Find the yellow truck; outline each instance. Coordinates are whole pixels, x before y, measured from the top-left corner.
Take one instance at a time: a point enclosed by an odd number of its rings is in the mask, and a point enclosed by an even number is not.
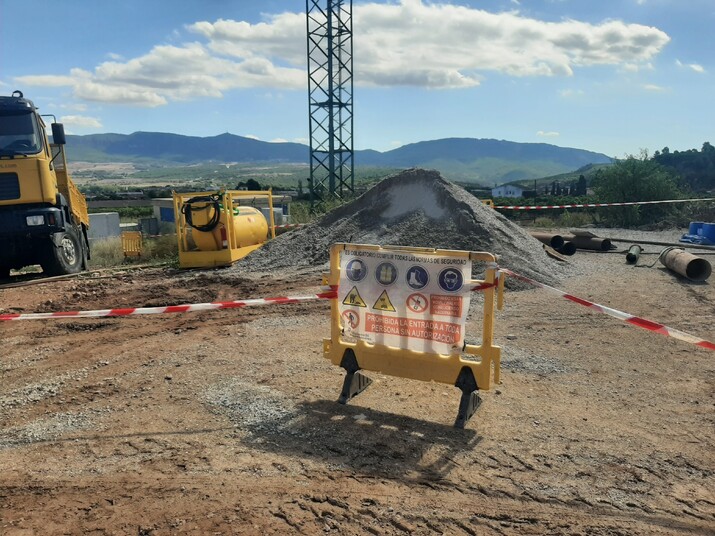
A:
[[[90,252],[88,236],[89,219],[86,200],[69,176],[64,146],[66,142],[63,125],[53,120],[51,127],[53,143],[49,143],[45,123],[36,106],[19,91],[14,91],[11,96],[0,96],[0,278],[7,278],[11,269],[17,269],[30,265],[41,264],[45,275],[60,275],[76,273],[87,268]]]

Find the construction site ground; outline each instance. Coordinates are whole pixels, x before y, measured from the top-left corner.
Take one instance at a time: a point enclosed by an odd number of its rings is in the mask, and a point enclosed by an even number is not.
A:
[[[60,534],[479,534],[536,534],[603,535],[714,534],[715,522],[715,353],[635,327],[538,289],[506,293],[505,308],[496,315],[496,342],[503,348],[502,383],[482,393],[483,404],[464,430],[453,429],[460,391],[448,385],[412,381],[369,373],[375,383],[346,406],[336,403],[344,373],[322,357],[322,338],[329,336],[328,301],[196,313],[119,318],[2,322],[0,331],[0,534],[9,536]],[[145,269],[96,278],[74,279],[0,290],[1,312],[41,312],[189,303],[315,293],[320,287],[319,273],[313,269],[285,278],[214,270],[187,274],[168,269]],[[571,293],[712,340],[715,299],[712,283],[689,283],[662,268],[627,267],[621,254],[580,252],[570,259],[576,272],[560,286]],[[478,340],[480,299],[474,296],[467,337]]]

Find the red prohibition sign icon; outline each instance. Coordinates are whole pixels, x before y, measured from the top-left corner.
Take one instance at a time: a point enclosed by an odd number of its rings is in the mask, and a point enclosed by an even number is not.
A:
[[[342,313],[342,317],[345,323],[352,329],[356,329],[359,325],[360,320],[358,312],[351,310],[347,310]]]
[[[406,301],[407,309],[412,312],[417,313],[421,313],[427,310],[428,304],[428,300],[426,296],[420,293],[414,293],[409,295]]]

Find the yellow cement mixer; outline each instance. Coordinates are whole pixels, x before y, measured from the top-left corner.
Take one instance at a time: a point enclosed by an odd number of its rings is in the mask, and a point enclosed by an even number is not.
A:
[[[226,191],[215,193],[174,194],[175,212],[179,245],[179,259],[181,267],[205,267],[229,265],[262,245],[267,239],[270,231],[270,236],[275,238],[275,227],[273,218],[272,195],[270,191]],[[240,205],[242,198],[255,198],[260,197],[267,197],[271,222],[267,221],[260,210],[250,206]]]

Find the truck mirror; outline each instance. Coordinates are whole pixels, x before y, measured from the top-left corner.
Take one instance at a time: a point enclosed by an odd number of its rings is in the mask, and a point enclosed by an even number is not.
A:
[[[52,131],[53,143],[58,145],[62,145],[66,144],[66,139],[63,124],[59,123],[51,123]]]

